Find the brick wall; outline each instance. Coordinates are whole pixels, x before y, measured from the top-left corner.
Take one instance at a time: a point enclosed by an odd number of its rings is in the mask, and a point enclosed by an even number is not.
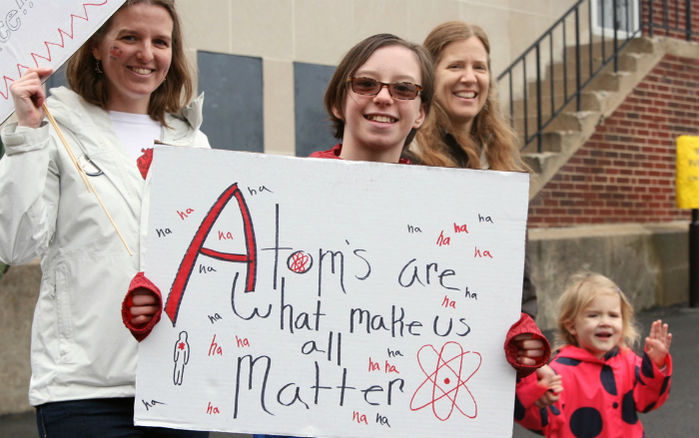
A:
[[[585,224],[638,223],[655,223],[691,219],[691,211],[675,208],[675,161],[676,139],[680,134],[699,135],[699,59],[690,59],[667,55],[646,77],[613,114],[598,126],[596,133],[570,160],[530,203],[529,228],[562,227]]]
[[[643,28],[644,35],[648,35],[650,31],[650,27],[648,25],[650,17],[650,3],[653,6],[652,11],[653,35],[666,36],[681,39],[686,39],[687,21],[687,12],[691,18],[691,28],[693,35],[690,37],[692,41],[699,41],[699,2],[696,0],[690,2],[690,10],[687,11],[687,0],[642,0],[642,19],[645,24]],[[665,3],[665,12],[663,12],[663,6]]]

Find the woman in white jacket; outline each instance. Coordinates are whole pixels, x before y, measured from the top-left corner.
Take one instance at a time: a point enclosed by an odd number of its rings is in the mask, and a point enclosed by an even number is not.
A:
[[[4,127],[1,135],[7,151],[0,162],[0,261],[19,265],[41,256],[42,282],[32,327],[30,403],[37,407],[37,421],[41,437],[180,436],[206,436],[207,433],[133,427],[133,413],[137,344],[122,324],[119,311],[124,294],[139,267],[139,228],[142,196],[154,142],[190,147],[209,147],[207,138],[201,131],[201,98],[190,103],[193,85],[183,52],[181,28],[173,0],[130,0],[68,61],[67,76],[71,89],[57,88],[47,100],[40,82],[52,71],[32,68],[10,86],[18,122]],[[89,193],[58,137],[44,119],[42,103],[49,108],[91,182],[134,255],[129,255],[115,230],[93,194]]]

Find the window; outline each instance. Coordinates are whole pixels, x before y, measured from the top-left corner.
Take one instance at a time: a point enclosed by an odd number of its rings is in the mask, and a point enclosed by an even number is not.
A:
[[[592,29],[594,35],[604,35],[604,39],[612,39],[614,35],[614,0],[591,0]],[[629,38],[634,33],[640,29],[639,16],[639,9],[640,5],[638,0],[616,0],[616,19],[618,31],[617,38]]]

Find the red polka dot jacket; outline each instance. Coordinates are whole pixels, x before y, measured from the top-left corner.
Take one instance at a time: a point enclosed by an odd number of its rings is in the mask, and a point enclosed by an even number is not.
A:
[[[672,371],[671,356],[667,355],[664,370],[660,370],[645,353],[640,357],[628,348],[614,349],[600,360],[584,349],[573,346],[566,346],[561,349],[549,365],[562,377],[563,391],[557,402],[545,408],[537,408],[533,403],[547,390],[537,384],[537,379],[535,374],[519,380],[516,389],[515,420],[526,428],[542,433],[547,437],[598,438],[622,437],[626,438],[645,437],[637,412],[645,413],[661,406],[668,397]]]

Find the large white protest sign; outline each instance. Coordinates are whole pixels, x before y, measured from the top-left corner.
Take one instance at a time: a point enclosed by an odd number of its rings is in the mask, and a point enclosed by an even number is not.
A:
[[[28,0],[0,0],[0,79],[0,122],[6,120],[14,110],[12,99],[9,93],[9,84],[20,77],[29,68],[44,67],[59,68],[109,17],[123,4],[125,0],[97,0],[93,1],[75,0],[46,1]]]
[[[136,424],[248,433],[256,432],[325,437],[394,436],[511,437],[514,401],[514,371],[506,362],[503,346],[506,334],[520,313],[529,176],[525,174],[288,157],[215,150],[199,150],[159,147],[154,152],[145,273],[162,291],[165,304],[162,320],[140,345],[135,412]]]

